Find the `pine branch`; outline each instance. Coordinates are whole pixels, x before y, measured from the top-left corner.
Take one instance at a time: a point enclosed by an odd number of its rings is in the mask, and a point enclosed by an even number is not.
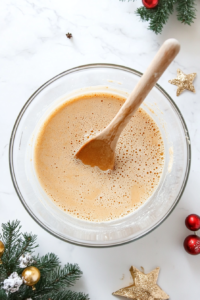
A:
[[[69,264],[68,262],[67,266],[66,264],[62,270],[59,266],[59,268],[57,268],[57,272],[54,272],[51,280],[51,284],[55,286],[53,287],[61,286],[64,284],[67,286],[73,286],[76,280],[80,279],[82,272],[77,264]]]
[[[12,245],[18,243],[18,241],[20,237],[20,232],[21,226],[19,225],[20,223],[21,222],[17,220],[15,221],[9,222],[5,224],[2,224],[3,236],[3,241],[5,248],[5,255],[7,258],[8,261],[9,259],[9,258],[11,254],[12,249]]]
[[[15,263],[17,263],[19,259],[23,254],[28,253],[32,253],[34,249],[38,247],[38,245],[35,245],[37,237],[36,235],[32,235],[31,233],[24,233],[23,235],[22,233],[23,239],[20,240],[20,243],[18,243],[18,246],[15,253]]]
[[[153,9],[148,9],[144,7],[141,7],[136,10],[136,14],[141,17],[142,21],[150,21],[150,23],[148,29],[152,30],[153,31],[157,34],[162,32],[163,27],[167,22],[170,15],[171,14],[173,13],[173,6],[175,2],[175,0],[160,0],[159,3],[159,5]]]
[[[2,239],[3,242],[5,247],[5,251],[3,256],[2,258],[3,266],[6,271],[8,277],[11,274],[12,270],[12,266],[10,265],[10,261],[12,256],[14,253],[13,248],[17,248],[16,247],[20,241],[20,232],[21,226],[18,224],[20,223],[17,219],[16,221],[5,223],[7,224],[2,224],[2,228],[3,232]]]
[[[157,9],[156,8],[150,9],[148,9],[144,7],[141,7],[136,10],[136,15],[140,16],[141,20],[144,21],[149,21],[153,16],[153,14],[157,12]]]
[[[25,234],[20,233],[21,226],[19,225],[20,223],[17,219],[16,221],[5,223],[7,224],[2,224],[2,232],[3,230],[2,239],[5,247],[5,251],[1,261],[3,262],[2,266],[4,270],[4,275],[0,276],[0,277],[4,276],[4,278],[9,276],[12,272],[16,271],[19,272],[19,260],[20,256],[26,253],[32,253],[35,248],[39,246],[35,244],[37,236],[32,234],[24,233]]]
[[[7,278],[12,273],[15,271],[20,275],[22,273],[23,269],[19,267],[19,259],[21,255],[28,253],[32,253],[33,251],[38,245],[36,245],[36,236],[31,234],[24,234],[20,233],[21,226],[19,224],[19,220],[2,225],[3,231],[3,235],[0,234],[0,238],[3,242],[5,246],[5,252],[2,257],[3,264],[0,267],[0,300],[25,300],[29,298],[33,300],[89,300],[88,295],[81,293],[76,293],[66,289],[66,288],[74,285],[75,281],[81,277],[82,273],[78,265],[76,264],[67,264],[61,269],[59,259],[55,254],[51,253],[41,257],[37,256],[33,257],[34,262],[30,264],[40,269],[41,274],[41,278],[36,285],[36,289],[34,292],[32,288],[24,284],[19,287],[18,291],[14,292],[10,289],[7,290],[8,296],[2,286],[3,280]]]
[[[40,271],[42,275],[46,273],[52,272],[54,269],[58,267],[60,263],[59,260],[58,256],[52,253],[49,253],[44,256],[40,257],[39,258],[39,254],[37,257],[33,257],[34,261],[35,262],[31,264],[36,267],[40,270]]]
[[[76,280],[80,278],[82,274],[81,270],[79,269],[78,265],[67,264],[62,270],[59,266],[48,274],[42,275],[40,280],[36,286],[36,290],[34,291],[29,287],[25,285],[21,286],[18,292],[10,294],[9,300],[18,300],[30,298],[34,300],[40,299],[45,300],[45,299],[49,300],[50,299],[55,300],[59,299],[60,300],[71,300],[71,299],[75,300],[77,296],[77,300],[89,300],[88,296],[81,293],[72,292],[67,290],[66,291],[66,287],[73,286]],[[42,259],[43,264],[45,259],[48,263],[50,261],[49,256],[52,260],[52,254],[50,254],[46,256],[47,257]],[[70,298],[73,294],[74,298]],[[58,298],[62,296],[64,298]]]
[[[62,270],[60,266],[57,268],[46,277],[42,277],[36,286],[36,291],[33,293],[36,295],[45,295],[49,293],[54,291],[58,291],[67,287],[73,286],[76,280],[77,280],[81,277],[82,273],[82,272],[77,264],[66,264]]]
[[[140,17],[142,21],[150,21],[148,29],[152,30],[153,31],[157,34],[162,32],[164,26],[167,22],[169,17],[173,12],[173,7],[176,3],[177,17],[177,19],[183,23],[186,24],[191,25],[194,21],[196,17],[196,1],[194,0],[159,0],[158,6],[152,9],[148,9],[144,6],[139,8],[136,10],[136,14]]]
[[[181,0],[177,1],[177,8],[176,6],[177,13],[177,19],[183,23],[186,24],[191,25],[196,17],[196,13],[195,0]]]

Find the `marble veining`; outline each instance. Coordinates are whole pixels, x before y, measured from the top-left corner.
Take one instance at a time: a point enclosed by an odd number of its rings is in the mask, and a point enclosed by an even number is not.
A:
[[[133,265],[137,267],[143,266],[147,272],[158,266],[162,268],[158,283],[170,296],[172,300],[180,299],[187,300],[192,297],[196,299],[199,294],[199,282],[200,270],[198,262],[199,258],[190,256],[183,250],[182,243],[185,237],[191,233],[184,227],[184,219],[190,213],[200,214],[199,202],[200,188],[199,182],[200,166],[200,99],[200,57],[199,53],[200,45],[200,2],[197,0],[197,19],[191,27],[182,24],[176,20],[176,16],[171,16],[161,35],[157,35],[147,30],[147,23],[142,23],[134,13],[136,7],[142,5],[141,1],[95,0],[56,0],[33,1],[29,0],[8,0],[1,3],[0,18],[0,38],[1,42],[0,53],[0,87],[1,93],[0,108],[0,223],[19,218],[22,223],[24,231],[31,231],[37,234],[40,247],[40,253],[44,254],[51,251],[57,253],[63,264],[69,261],[78,263],[83,271],[84,275],[74,289],[89,293],[92,300],[108,300],[113,299],[112,292],[130,283],[129,267]],[[65,70],[80,65],[98,62],[121,64],[143,72],[164,40],[171,37],[176,38],[180,41],[182,47],[179,55],[160,79],[159,83],[175,101],[184,117],[188,127],[192,148],[192,160],[191,171],[187,187],[180,201],[175,210],[163,224],[149,235],[131,244],[115,248],[105,249],[91,249],[74,246],[63,242],[50,235],[36,224],[22,206],[15,192],[10,178],[8,156],[9,140],[13,125],[20,110],[31,94],[48,79]],[[185,91],[180,97],[176,97],[176,86],[169,85],[168,80],[176,77],[177,67],[187,74],[197,72],[197,77],[194,82],[196,94]],[[72,32],[73,38],[69,39],[64,35],[68,32]]]

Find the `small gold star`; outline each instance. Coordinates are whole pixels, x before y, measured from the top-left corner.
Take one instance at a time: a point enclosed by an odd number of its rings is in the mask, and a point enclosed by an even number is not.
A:
[[[113,293],[113,295],[115,295],[125,297],[130,299],[139,300],[165,300],[169,299],[169,297],[156,283],[157,281],[160,268],[156,268],[151,272],[147,274],[145,274],[134,267],[131,267],[130,270],[131,275],[134,281],[135,282],[131,285],[127,287],[121,289]]]
[[[174,85],[178,86],[177,92],[176,95],[179,96],[184,90],[188,90],[195,93],[195,89],[193,83],[194,80],[197,74],[198,73],[192,73],[187,75],[183,73],[179,68],[177,71],[177,78],[173,79],[174,80],[169,80],[169,84],[170,83]]]

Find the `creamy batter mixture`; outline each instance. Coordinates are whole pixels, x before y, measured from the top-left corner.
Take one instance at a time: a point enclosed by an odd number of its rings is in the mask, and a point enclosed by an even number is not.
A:
[[[38,135],[35,146],[34,159],[36,172],[41,185],[51,199],[62,209],[67,213],[78,218],[95,222],[113,220],[124,216],[132,212],[141,206],[152,194],[158,185],[163,170],[164,162],[164,146],[161,134],[158,127],[151,117],[140,107],[122,133],[117,144],[115,163],[115,170],[103,171],[96,167],[93,168],[85,165],[74,157],[79,148],[90,138],[94,136],[105,128],[114,117],[124,102],[124,98],[114,95],[102,93],[97,94],[84,95],[73,99],[69,102],[64,103],[53,112],[44,123]]]

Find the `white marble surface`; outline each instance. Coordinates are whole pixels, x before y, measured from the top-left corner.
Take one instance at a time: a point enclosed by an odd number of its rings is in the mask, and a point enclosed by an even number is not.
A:
[[[199,77],[195,79],[196,94],[186,92],[178,98],[175,95],[176,87],[169,84],[167,80],[175,77],[177,68],[181,68],[185,73],[196,72],[200,75],[200,1],[198,7],[197,19],[192,27],[182,25],[176,19],[175,15],[171,17],[162,34],[158,36],[147,30],[147,24],[140,22],[134,13],[136,7],[141,5],[140,0],[133,2],[121,2],[117,0],[42,0],[9,0],[1,1],[0,20],[0,165],[0,223],[18,218],[22,221],[23,230],[37,233],[40,246],[39,250],[42,255],[51,250],[58,254],[62,262],[77,262],[85,274],[76,286],[77,290],[87,292],[92,300],[111,300],[116,298],[110,294],[116,290],[127,285],[131,282],[128,269],[132,264],[137,267],[144,266],[146,273],[158,266],[162,267],[158,283],[170,296],[170,300],[179,300],[198,299],[200,292],[199,288],[200,270],[199,257],[190,256],[183,250],[182,243],[185,237],[190,233],[184,226],[184,220],[187,215],[194,212],[200,214],[200,186],[199,182],[200,170],[200,86]],[[165,73],[159,82],[175,100],[185,119],[190,132],[192,147],[192,162],[189,180],[181,200],[173,213],[161,226],[144,238],[128,245],[107,249],[89,249],[70,245],[52,236],[37,225],[24,209],[14,190],[9,173],[8,156],[9,139],[14,122],[21,108],[31,94],[41,85],[55,75],[69,68],[88,63],[103,62],[121,64],[139,70],[143,72],[163,41],[171,37],[177,38],[181,43],[182,49],[180,54]],[[69,40],[65,35],[68,31],[73,33],[73,39]]]

